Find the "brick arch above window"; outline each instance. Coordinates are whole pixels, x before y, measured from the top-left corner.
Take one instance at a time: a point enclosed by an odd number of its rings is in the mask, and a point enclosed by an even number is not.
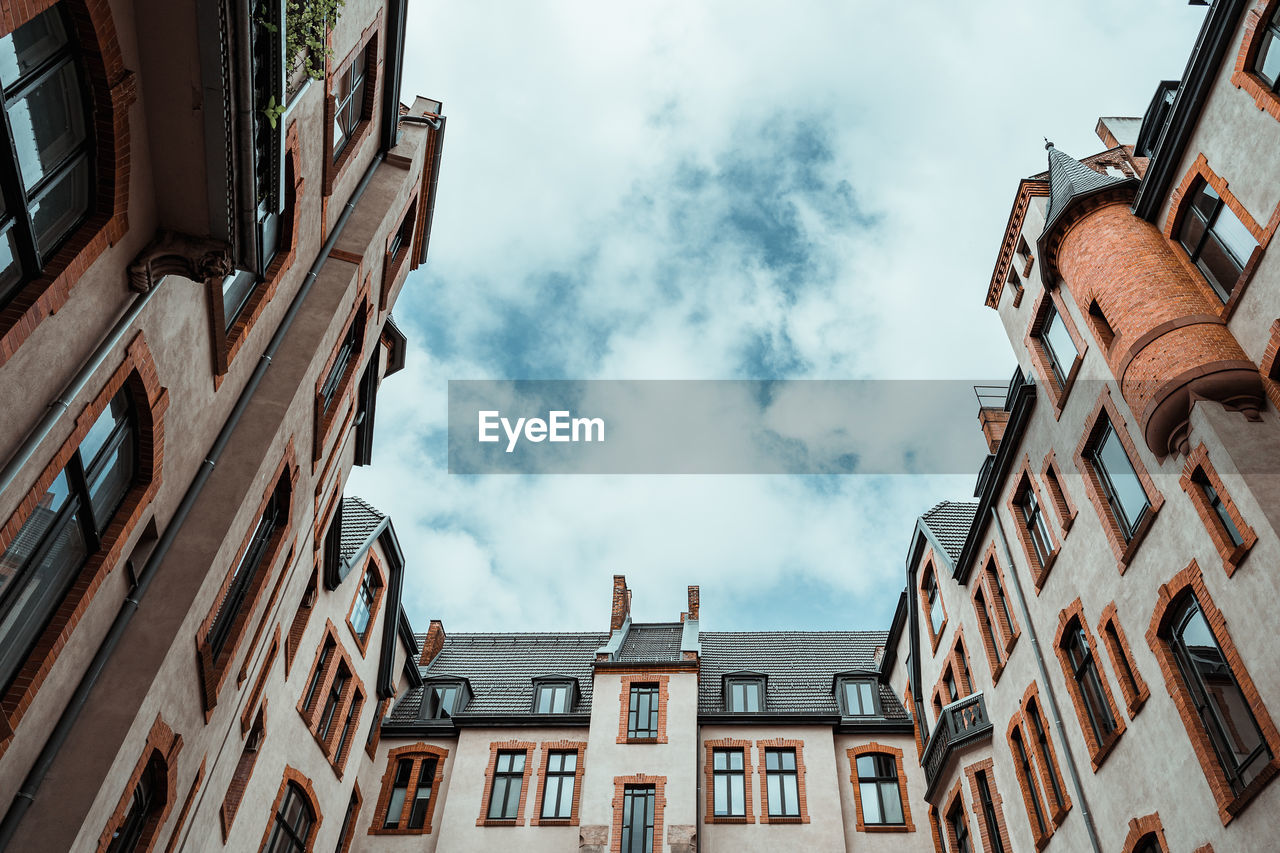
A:
[[[264,851],[270,838],[281,803],[291,784],[295,785],[305,798],[312,812],[314,818],[305,841],[305,850],[312,850],[323,817],[319,801],[311,781],[298,770],[290,766],[285,766],[281,784],[267,817],[266,826],[259,849]]]
[[[846,749],[850,767],[850,781],[853,786],[856,815],[856,832],[914,832],[915,828],[910,811],[910,801],[908,795],[903,750],[876,741]],[[860,792],[857,759],[861,755],[889,755],[894,760],[898,781],[898,787],[904,819],[903,824],[865,824]]]
[[[130,140],[129,110],[137,95],[136,77],[125,66],[109,4],[88,2],[84,0],[61,0],[73,30],[69,35],[78,42],[81,66],[95,118],[87,126],[94,131],[92,160],[94,165],[90,204],[87,217],[62,243],[45,264],[40,276],[25,284],[0,311],[0,366],[7,362],[41,322],[64,306],[73,287],[100,255],[122,238],[128,227]],[[50,0],[38,0],[23,4],[5,4],[6,15],[0,17],[0,36],[7,35],[56,4]]]
[[[1158,813],[1153,813],[1145,816],[1132,818],[1129,822],[1129,829],[1122,848],[1122,853],[1136,853],[1139,849],[1139,845],[1154,838],[1161,851],[1170,851]]]
[[[156,367],[142,332],[138,332],[127,347],[121,364],[75,420],[72,430],[0,530],[0,546],[8,547],[85,438],[94,423],[122,388],[128,389],[136,414],[137,445],[136,478],[103,534],[99,549],[87,558],[71,588],[37,640],[34,649],[0,699],[0,756],[4,753],[12,736],[99,588],[124,555],[126,548],[137,532],[161,485],[164,448],[164,421],[169,402],[168,389],[161,387]]]
[[[163,801],[152,809],[141,831],[136,849],[142,851],[152,850],[177,797],[177,758],[183,744],[182,737],[174,733],[161,716],[157,715],[147,736],[141,756],[129,777],[114,811],[98,841],[97,850],[102,853],[109,847],[116,831],[120,829],[130,808],[134,792],[145,772],[154,765],[163,776],[163,790],[155,793],[163,797]]]

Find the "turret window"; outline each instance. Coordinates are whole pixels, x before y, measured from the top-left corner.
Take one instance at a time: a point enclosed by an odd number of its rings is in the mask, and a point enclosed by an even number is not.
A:
[[[1206,181],[1201,180],[1194,186],[1178,229],[1178,240],[1223,303],[1228,300],[1257,244],[1252,233]]]

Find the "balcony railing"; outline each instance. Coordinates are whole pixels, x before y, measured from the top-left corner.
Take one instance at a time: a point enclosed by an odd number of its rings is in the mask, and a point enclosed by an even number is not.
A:
[[[953,752],[970,743],[990,737],[992,730],[992,724],[987,714],[983,693],[976,692],[944,707],[940,718],[924,750],[922,761],[926,777],[926,798],[932,795],[937,782],[942,775]]]

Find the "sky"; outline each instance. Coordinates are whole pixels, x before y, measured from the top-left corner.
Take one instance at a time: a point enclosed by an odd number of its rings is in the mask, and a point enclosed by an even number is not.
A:
[[[626,574],[637,621],[678,620],[689,584],[701,585],[702,629],[887,629],[903,585],[906,553],[916,517],[938,501],[970,498],[981,454],[969,473],[878,476],[724,475],[458,475],[447,473],[447,381],[533,379],[908,379],[1006,382],[1016,362],[997,316],[983,301],[1019,179],[1045,169],[1044,137],[1078,158],[1103,149],[1093,130],[1098,116],[1141,116],[1159,80],[1180,77],[1205,11],[1182,0],[915,2],[475,2],[452,4],[412,0],[402,92],[442,100],[448,118],[428,261],[411,274],[393,313],[410,341],[406,368],[382,383],[372,467],[356,469],[347,488],[390,514],[409,563],[403,604],[417,630],[440,618],[447,630],[607,630],[612,575]]]

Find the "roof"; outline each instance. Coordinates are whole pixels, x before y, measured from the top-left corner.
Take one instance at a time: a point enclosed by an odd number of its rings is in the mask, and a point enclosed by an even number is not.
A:
[[[943,501],[921,515],[921,520],[933,534],[953,566],[957,562],[972,524],[978,506],[977,502],[959,502]]]
[[[554,675],[565,676],[578,680],[579,698],[575,711],[582,713],[590,711],[593,682],[592,666],[596,650],[608,640],[609,633],[560,632],[556,633],[462,633],[447,635],[440,653],[420,673],[426,679],[450,676],[467,679],[473,692],[472,700],[456,717],[463,718],[470,715],[519,715],[532,713],[533,677]],[[417,720],[422,697],[422,688],[414,688],[396,705],[390,716],[391,723],[411,723]],[[418,635],[420,646],[426,635]]]
[[[1111,185],[1121,183],[1128,179],[1098,172],[1048,143],[1047,147],[1049,164],[1048,175],[1050,183],[1050,199],[1043,233],[1047,234],[1072,201],[1081,196],[1090,194]]]
[[[638,663],[673,662],[682,660],[681,645],[683,630],[683,623],[632,623],[617,656],[618,662]]]
[[[754,672],[766,675],[766,710],[773,714],[839,714],[831,685],[836,674],[854,670],[877,671],[876,648],[886,645],[887,631],[779,631],[775,632],[701,632],[702,651],[699,681],[699,713],[715,713],[724,711],[722,691],[723,676],[739,672]],[[907,715],[889,687],[882,683],[880,687],[881,702],[888,719],[907,720]]]
[[[341,508],[342,515],[341,528],[341,555],[343,560],[350,561],[361,551],[387,516],[359,497],[351,496],[344,496]]]

